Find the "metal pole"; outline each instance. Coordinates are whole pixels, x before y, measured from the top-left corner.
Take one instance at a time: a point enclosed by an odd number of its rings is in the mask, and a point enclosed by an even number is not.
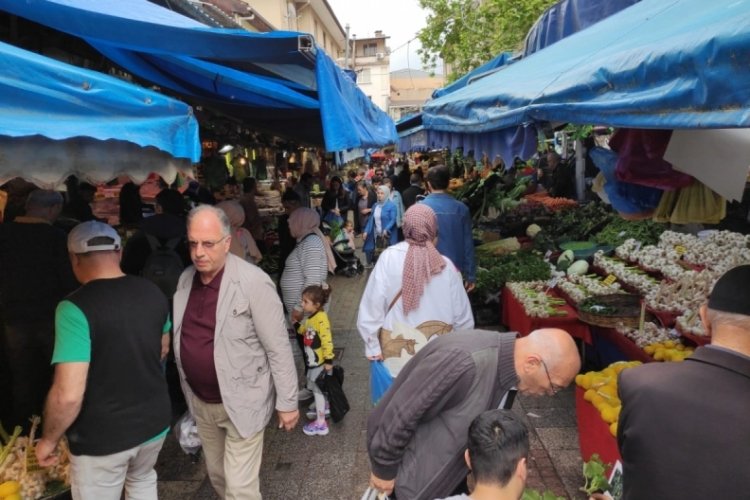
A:
[[[346,32],[345,45],[345,62],[344,67],[348,69],[351,67],[349,67],[350,47],[350,25],[347,23],[345,27]]]
[[[577,198],[579,202],[583,201],[585,197],[585,153],[585,148],[582,141],[580,139],[576,139],[575,144],[576,165],[575,172],[575,182]]]

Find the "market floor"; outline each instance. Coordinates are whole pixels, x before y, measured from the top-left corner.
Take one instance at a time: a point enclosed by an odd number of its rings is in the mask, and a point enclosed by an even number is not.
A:
[[[366,419],[371,407],[369,396],[369,368],[363,353],[363,346],[355,327],[357,310],[367,279],[367,273],[352,278],[334,277],[331,281],[333,291],[330,313],[337,356],[345,370],[344,388],[352,409],[341,423],[331,425],[331,432],[325,437],[309,437],[304,435],[300,425],[291,433],[276,430],[273,419],[266,431],[260,479],[263,496],[268,500],[303,499],[359,500],[367,487],[369,475],[369,464],[366,449]],[[528,487],[542,491],[549,489],[558,495],[574,499],[587,498],[577,490],[583,483],[575,413],[574,390],[572,386],[553,397],[518,397],[513,409],[527,422],[531,432],[531,455]],[[203,462],[194,463],[182,452],[171,433],[165,444],[156,467],[159,475],[159,498],[164,500],[218,499],[207,479]],[[298,370],[302,370],[301,357],[297,354]]]

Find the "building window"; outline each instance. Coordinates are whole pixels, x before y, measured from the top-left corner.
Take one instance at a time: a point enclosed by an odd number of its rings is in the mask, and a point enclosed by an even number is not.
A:
[[[363,56],[366,57],[375,57],[377,52],[377,43],[365,43],[363,46]]]
[[[371,83],[371,69],[369,68],[363,68],[360,72],[358,79],[359,84],[360,83],[367,84]]]

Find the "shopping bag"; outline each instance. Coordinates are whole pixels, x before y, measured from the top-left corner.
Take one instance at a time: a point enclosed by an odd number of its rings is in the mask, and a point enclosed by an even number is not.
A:
[[[393,378],[382,361],[370,361],[370,375],[371,397],[373,405],[376,405],[389,388],[393,382]]]
[[[174,427],[175,436],[183,451],[188,454],[195,454],[200,450],[202,445],[200,437],[197,430],[197,426],[195,420],[190,411],[186,411],[178,420]]]
[[[331,419],[335,422],[341,421],[349,410],[350,406],[342,388],[343,378],[344,378],[343,369],[339,366],[335,366],[330,374],[324,370],[320,374],[316,379],[316,384],[325,395],[329,404]]]
[[[390,498],[385,493],[379,492],[375,489],[369,486],[361,498],[361,500],[387,500]]]

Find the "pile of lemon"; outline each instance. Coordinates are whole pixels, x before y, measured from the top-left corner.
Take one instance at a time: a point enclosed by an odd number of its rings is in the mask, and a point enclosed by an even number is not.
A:
[[[655,361],[680,362],[694,353],[694,348],[685,346],[685,345],[678,341],[668,340],[668,341],[646,345],[643,349],[646,353],[653,357]]]
[[[7,481],[0,484],[0,499],[5,500],[21,500],[22,498],[20,492],[21,487],[19,482],[15,481]]]
[[[622,370],[643,364],[639,361],[632,361],[626,362],[622,361],[611,364],[603,370],[598,372],[593,371],[577,375],[575,379],[576,384],[585,390],[584,399],[592,404],[599,412],[602,419],[609,424],[610,434],[617,436],[617,424],[621,408],[621,402],[618,397],[617,382],[617,376]]]

